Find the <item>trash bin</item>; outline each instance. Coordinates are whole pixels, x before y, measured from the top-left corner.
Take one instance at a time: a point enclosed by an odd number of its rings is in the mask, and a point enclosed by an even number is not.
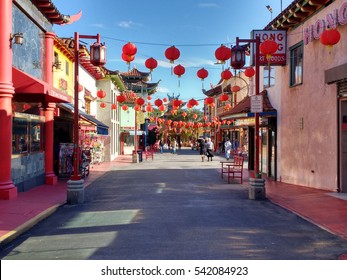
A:
[[[142,162],[143,160],[142,154],[142,150],[137,150],[137,151],[139,162]]]
[[[134,163],[138,163],[138,155],[134,149],[132,152],[132,162]]]

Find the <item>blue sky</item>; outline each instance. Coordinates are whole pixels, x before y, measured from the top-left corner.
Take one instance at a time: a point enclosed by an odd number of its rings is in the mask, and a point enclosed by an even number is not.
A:
[[[191,98],[202,99],[206,96],[202,93],[202,83],[195,73],[202,67],[208,70],[209,76],[203,81],[205,90],[210,88],[210,84],[218,84],[223,65],[215,65],[215,50],[222,44],[230,45],[235,43],[235,38],[250,39],[250,32],[254,29],[262,29],[275,17],[280,13],[281,3],[284,10],[293,0],[250,0],[246,1],[232,0],[135,0],[97,0],[53,0],[54,4],[62,14],[71,15],[75,14],[82,10],[82,16],[80,20],[70,25],[54,26],[54,30],[59,37],[73,37],[75,32],[85,35],[101,34],[101,41],[107,45],[107,63],[105,67],[111,70],[128,71],[128,66],[121,58],[122,46],[128,42],[134,42],[138,50],[135,59],[131,64],[141,71],[148,71],[143,62],[150,57],[154,57],[159,64],[152,74],[152,82],[160,80],[159,89],[153,98],[162,98],[173,93],[185,101]],[[181,51],[181,56],[173,65],[169,63],[165,57],[164,52],[170,45],[174,45]],[[171,73],[171,67],[179,64],[183,65],[186,70],[185,74],[180,78]],[[265,5],[271,5],[273,13],[269,12]],[[90,44],[94,40],[83,40]],[[230,67],[226,63],[223,68]],[[201,106],[204,101],[199,101]]]

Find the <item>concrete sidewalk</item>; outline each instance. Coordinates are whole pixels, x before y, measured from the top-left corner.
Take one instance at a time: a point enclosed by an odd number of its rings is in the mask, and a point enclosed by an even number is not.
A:
[[[329,232],[341,237],[347,240],[347,194],[339,194],[267,180],[266,185],[266,195],[269,200],[278,205],[294,213]],[[18,198],[8,201],[0,201],[0,246],[11,241],[33,226],[53,213],[62,205],[66,203],[66,180],[61,180],[58,184],[53,186],[47,185],[40,186],[24,193],[19,193]],[[91,170],[90,176],[84,181],[86,187],[102,178],[107,171],[125,168],[130,169],[139,170],[146,165],[143,163],[132,163],[132,158],[130,154],[129,156],[120,156],[112,162],[105,162],[99,165],[95,165]],[[180,158],[183,167],[185,161],[191,163],[196,161],[196,165],[204,168],[205,166],[212,167],[219,170],[219,160],[223,159],[216,156],[213,162],[207,162],[201,163],[200,156],[196,155],[196,159],[193,151],[186,149],[177,152],[183,154]],[[146,164],[151,163],[153,168],[154,165],[162,168],[178,155],[166,154],[155,154],[154,160],[148,159]],[[245,176],[244,185],[246,185],[249,172],[245,170]],[[339,258],[347,260],[347,255],[343,254]],[[225,189],[229,186],[225,180]],[[190,155],[184,158],[184,154]],[[167,160],[169,156],[171,160]]]

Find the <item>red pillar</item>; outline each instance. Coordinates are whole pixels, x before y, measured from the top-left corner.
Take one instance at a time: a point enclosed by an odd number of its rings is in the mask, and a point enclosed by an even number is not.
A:
[[[54,155],[54,110],[56,107],[56,103],[47,103],[43,105],[45,120],[45,131],[44,129],[45,137],[45,184],[53,185],[57,183],[57,177],[54,173],[54,163],[53,159]],[[53,86],[53,60],[54,42],[55,34],[48,32],[45,34],[46,54],[45,74],[45,79],[47,83]]]
[[[14,185],[11,178],[12,139],[12,100],[14,92],[12,81],[12,53],[10,37],[12,30],[12,0],[2,0],[0,3],[0,57],[0,125],[0,153],[1,157],[0,166],[0,199],[7,200],[17,197],[17,189]]]

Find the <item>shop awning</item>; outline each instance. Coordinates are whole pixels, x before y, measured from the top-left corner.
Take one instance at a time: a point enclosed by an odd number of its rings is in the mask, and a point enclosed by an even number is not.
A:
[[[234,119],[253,117],[254,117],[255,114],[251,112],[251,100],[250,96],[246,96],[244,99],[229,111],[221,115],[221,120]],[[277,115],[277,111],[272,105],[268,97],[267,92],[268,91],[264,90],[260,93],[263,97],[263,112],[259,113],[259,116],[275,116]]]
[[[93,125],[96,126],[97,130],[97,134],[104,135],[108,135],[108,131],[109,127],[105,124],[94,117],[80,110],[79,111],[80,118],[82,118]],[[63,103],[59,105],[59,106],[71,112],[72,113],[74,113],[74,106],[70,103]]]
[[[146,131],[139,131],[138,129],[137,134],[138,136],[143,135],[147,134],[144,132]],[[129,132],[130,135],[134,136],[135,135],[135,131],[133,130],[129,131],[125,131],[125,132]]]
[[[55,88],[49,84],[13,67],[12,68],[12,79],[14,90],[15,88],[14,100],[18,102],[29,102],[33,103],[46,102],[59,103],[72,102],[72,97],[61,91]]]

